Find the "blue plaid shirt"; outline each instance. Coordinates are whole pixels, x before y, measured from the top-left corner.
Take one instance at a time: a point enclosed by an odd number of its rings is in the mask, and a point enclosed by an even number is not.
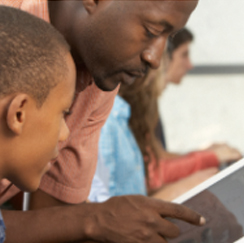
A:
[[[5,240],[5,226],[2,215],[1,210],[0,213],[0,243],[3,243]]]
[[[99,154],[98,165],[96,173],[96,179],[94,179],[90,196],[95,191],[105,191],[101,186],[107,187],[110,196],[126,195],[131,194],[139,194],[146,195],[146,190],[143,158],[140,150],[128,124],[131,113],[129,104],[119,96],[116,96],[114,105],[110,114],[105,124],[102,129],[99,144]],[[97,177],[102,180],[101,184],[97,178]],[[93,201],[92,198],[89,199]]]

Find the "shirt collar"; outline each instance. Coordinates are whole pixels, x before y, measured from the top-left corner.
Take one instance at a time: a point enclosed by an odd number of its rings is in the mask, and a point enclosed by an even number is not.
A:
[[[112,115],[117,118],[119,117],[121,118],[125,118],[129,119],[131,115],[131,109],[129,103],[124,100],[123,98],[118,95],[115,98],[114,104],[111,112]]]

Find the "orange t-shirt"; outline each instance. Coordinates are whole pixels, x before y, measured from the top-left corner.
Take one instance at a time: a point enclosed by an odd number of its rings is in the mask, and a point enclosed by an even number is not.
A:
[[[171,183],[186,177],[195,172],[205,169],[213,167],[218,167],[219,163],[217,157],[213,152],[207,151],[196,151],[176,158],[168,159],[160,159],[157,164],[156,160],[153,156],[148,166],[148,180],[147,182],[149,190],[156,190],[163,186],[164,184]]]
[[[105,122],[113,105],[114,100],[119,88],[118,86],[113,92],[103,92],[95,85],[89,73],[84,70],[83,75],[77,82],[77,87],[82,85],[86,89],[81,92],[77,89],[77,93],[76,98],[71,109],[73,113],[67,119],[67,123],[70,130],[70,135],[67,140],[59,144],[60,152],[58,159],[49,172],[45,174],[41,182],[40,189],[58,199],[67,203],[71,203],[75,204],[83,202],[87,199],[96,166],[98,149],[98,142],[101,128]],[[0,4],[2,4],[18,8],[33,14],[49,22],[48,5],[46,0],[0,0]],[[0,199],[0,204],[7,200],[19,191],[14,185],[10,189],[4,192],[8,185],[8,184],[5,179],[0,185],[0,194],[4,193]]]

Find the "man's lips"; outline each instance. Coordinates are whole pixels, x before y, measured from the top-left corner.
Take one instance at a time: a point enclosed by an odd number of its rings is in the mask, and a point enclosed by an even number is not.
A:
[[[123,74],[124,78],[123,76],[123,80],[122,82],[127,85],[130,85],[134,83],[134,82],[137,78],[141,78],[145,76],[145,73],[139,72],[124,72]]]
[[[141,78],[145,76],[146,72],[147,71],[142,71],[144,72],[126,72],[128,75],[136,78]]]

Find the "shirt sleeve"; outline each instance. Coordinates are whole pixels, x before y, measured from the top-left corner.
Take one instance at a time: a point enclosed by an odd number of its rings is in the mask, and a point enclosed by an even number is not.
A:
[[[148,184],[150,189],[156,189],[160,187],[164,184],[176,181],[185,177],[195,172],[212,167],[217,167],[219,164],[218,160],[214,153],[207,151],[200,151],[196,152],[193,152],[186,155],[178,157],[179,158],[164,160],[162,158],[157,166],[155,159],[152,161],[148,167],[149,173]]]
[[[72,115],[67,119],[67,123],[70,130],[70,136],[65,142],[60,144],[60,153],[57,161],[48,173],[44,175],[40,187],[41,190],[64,202],[74,204],[80,203],[86,200],[89,194],[93,177],[94,176],[97,162],[98,146],[100,131],[106,120],[112,108],[115,97],[118,91],[119,87],[111,92],[102,92],[94,83],[78,94],[72,107]]]

